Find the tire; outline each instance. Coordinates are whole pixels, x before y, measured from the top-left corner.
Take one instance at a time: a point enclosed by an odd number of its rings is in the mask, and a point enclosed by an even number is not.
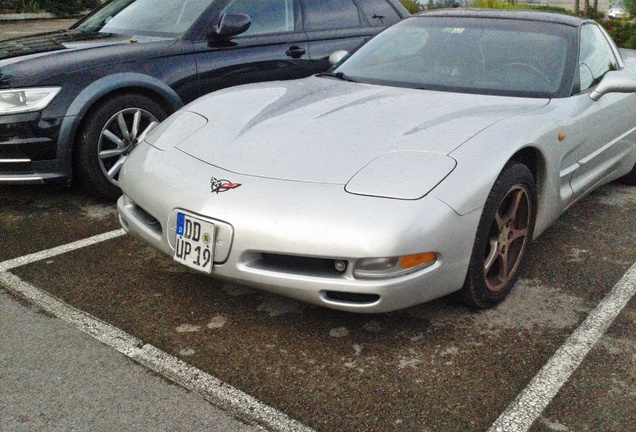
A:
[[[464,285],[456,295],[456,299],[472,307],[483,308],[492,307],[505,299],[518,279],[523,258],[533,235],[536,217],[536,186],[532,173],[523,163],[509,162],[498,177],[487,199],[480,219]]]
[[[75,168],[79,182],[92,194],[96,194],[113,201],[122,194],[118,184],[119,172],[124,161],[135,146],[155,127],[168,116],[166,112],[157,102],[146,96],[135,94],[127,94],[108,99],[93,109],[83,123],[79,132],[75,150]]]

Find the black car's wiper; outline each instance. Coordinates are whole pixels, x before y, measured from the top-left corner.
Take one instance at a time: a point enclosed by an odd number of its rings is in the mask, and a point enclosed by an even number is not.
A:
[[[337,73],[329,72],[324,72],[316,74],[316,76],[320,76],[333,77],[344,81],[353,82],[358,82],[354,80],[345,75],[343,72],[335,72]]]

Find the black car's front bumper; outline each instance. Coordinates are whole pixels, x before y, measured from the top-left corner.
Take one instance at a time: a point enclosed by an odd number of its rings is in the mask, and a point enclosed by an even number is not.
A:
[[[42,183],[50,181],[66,179],[70,177],[70,167],[65,152],[61,152],[58,144],[62,127],[62,119],[43,119],[40,112],[15,115],[0,116],[0,184],[9,184]]]

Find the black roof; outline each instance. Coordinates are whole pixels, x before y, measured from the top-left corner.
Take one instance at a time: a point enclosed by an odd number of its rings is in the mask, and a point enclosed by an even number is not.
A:
[[[454,8],[452,9],[442,9],[427,11],[420,13],[414,16],[437,16],[441,17],[478,18],[504,19],[530,21],[545,22],[561,24],[576,27],[580,26],[585,20],[578,17],[560,13],[522,10],[475,9]]]

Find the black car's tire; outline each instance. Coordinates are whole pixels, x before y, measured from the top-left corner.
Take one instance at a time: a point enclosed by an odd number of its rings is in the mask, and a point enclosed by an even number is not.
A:
[[[532,173],[525,165],[517,162],[511,162],[506,165],[496,181],[487,199],[480,219],[467,274],[463,288],[455,295],[456,299],[472,307],[485,308],[493,306],[504,300],[514,285],[520,273],[520,266],[533,234],[536,216],[536,186]]]
[[[76,177],[88,191],[115,201],[121,194],[118,184],[119,170],[130,152],[151,130],[167,117],[167,112],[163,107],[151,98],[137,94],[127,94],[108,99],[92,110],[82,124],[75,147],[75,163]]]

